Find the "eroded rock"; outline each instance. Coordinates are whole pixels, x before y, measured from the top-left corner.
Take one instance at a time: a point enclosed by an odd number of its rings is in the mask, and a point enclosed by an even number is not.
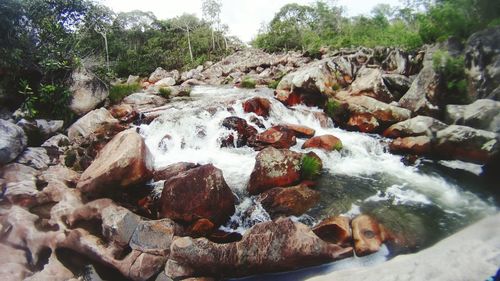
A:
[[[301,184],[293,187],[276,187],[259,194],[259,200],[268,213],[273,217],[282,216],[300,216],[319,202],[320,196],[320,192],[319,192]]]
[[[303,149],[308,148],[317,148],[322,149],[328,151],[339,150],[342,148],[342,144],[341,140],[336,137],[332,135],[321,135],[323,136],[319,136],[313,137],[305,142],[302,147]]]
[[[328,242],[347,246],[351,244],[352,238],[352,234],[350,224],[350,218],[343,216],[338,216],[334,217],[330,217],[323,220],[311,230],[323,240]]]

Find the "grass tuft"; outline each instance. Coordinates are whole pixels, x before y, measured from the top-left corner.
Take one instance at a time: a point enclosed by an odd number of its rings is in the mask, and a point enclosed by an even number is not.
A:
[[[130,84],[121,84],[113,85],[110,90],[109,94],[109,98],[112,103],[117,103],[121,101],[122,99],[131,94],[140,90],[141,86],[137,83],[134,83]]]

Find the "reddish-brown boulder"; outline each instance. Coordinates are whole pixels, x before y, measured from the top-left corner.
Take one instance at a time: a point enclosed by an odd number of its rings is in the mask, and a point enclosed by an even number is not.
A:
[[[246,113],[252,112],[260,116],[267,117],[269,116],[269,111],[271,107],[271,105],[270,101],[264,98],[259,97],[255,97],[244,102],[243,104],[243,108]]]
[[[312,229],[315,234],[323,240],[329,242],[341,245],[351,245],[352,235],[350,225],[350,221],[348,217],[342,216],[337,216],[335,217],[330,217],[325,219]]]
[[[116,135],[99,153],[97,157],[87,169],[83,173],[77,185],[78,189],[92,197],[96,196],[110,187],[115,186],[124,187],[144,182],[150,179],[152,173],[149,167],[149,163],[151,155],[140,135],[131,129],[122,132]]]
[[[176,176],[171,178],[164,183],[164,187],[160,201],[160,217],[165,217],[188,223],[192,223],[202,218],[207,219],[217,225],[223,224],[235,211],[234,202],[234,196],[223,177],[222,171],[218,169],[211,164],[207,164],[199,167],[191,169]]]
[[[310,139],[305,142],[302,147],[303,149],[308,148],[318,148],[323,149],[329,151],[336,150],[340,150],[342,147],[342,142],[336,137],[332,135],[324,135],[320,136],[317,136]]]
[[[293,131],[282,126],[274,126],[263,132],[255,136],[255,139],[251,139],[249,145],[257,148],[258,149],[267,146],[271,146],[278,149],[287,148],[287,149],[296,144],[296,139],[294,131]]]
[[[301,181],[301,164],[302,154],[285,149],[278,150],[269,146],[257,154],[255,166],[251,174],[249,183],[247,187],[248,192],[252,195],[256,195],[274,187],[282,187],[294,185]]]
[[[131,105],[127,104],[119,104],[121,105],[116,105],[110,108],[109,111],[113,117],[120,120],[121,121],[126,122],[131,121],[137,117],[138,115],[137,111],[134,110]]]
[[[281,126],[293,131],[297,137],[302,138],[310,138],[314,136],[315,134],[315,130],[306,126],[299,125],[293,124],[285,124]]]
[[[355,113],[350,116],[348,121],[347,124],[348,126],[361,132],[370,133],[374,132],[378,129],[380,125],[376,118],[371,114],[369,113]]]
[[[295,93],[288,90],[275,90],[275,97],[281,102],[287,106],[293,106],[301,103],[301,98],[300,94]]]
[[[431,139],[427,136],[418,136],[416,137],[412,137],[398,138],[394,140],[389,144],[389,148],[392,153],[404,154],[423,155],[428,155],[431,151]]]
[[[253,139],[257,135],[257,131],[254,127],[247,124],[246,120],[235,116],[231,116],[224,119],[222,123],[222,126],[228,129],[235,131],[237,134],[236,147],[241,147],[246,145],[249,139]],[[230,135],[221,140],[221,147],[235,147],[234,139],[234,135]]]
[[[381,245],[384,240],[384,233],[383,229],[379,223],[373,218],[367,215],[360,215],[353,219],[351,224],[354,242],[355,251],[357,256],[364,256],[378,251]]]
[[[270,221],[258,224],[245,233],[242,240],[238,242],[223,244],[216,244],[204,238],[195,239],[188,237],[183,237],[174,241],[171,247],[171,255],[165,269],[166,275],[175,280],[195,276],[212,276],[235,277],[258,273],[273,272],[297,269],[298,268],[337,260],[352,255],[352,247],[343,248],[334,244],[326,242],[317,237],[305,224],[295,223],[288,218],[281,218],[274,221]]]
[[[301,184],[293,187],[275,187],[260,194],[259,199],[262,205],[272,217],[283,216],[300,216],[312,207],[319,202],[320,196],[320,192],[319,192]]]
[[[199,167],[200,165],[198,164],[186,162],[180,162],[178,163],[172,164],[165,167],[161,169],[155,170],[153,173],[153,177],[154,181],[167,180],[181,173],[191,169]]]

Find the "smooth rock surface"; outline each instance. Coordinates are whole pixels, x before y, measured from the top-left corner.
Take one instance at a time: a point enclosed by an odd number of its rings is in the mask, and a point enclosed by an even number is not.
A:
[[[0,120],[0,165],[8,163],[15,159],[25,148],[27,145],[27,137],[24,131],[18,126],[14,124],[4,120]]]
[[[463,125],[479,129],[500,133],[500,102],[488,99],[480,99],[468,105],[447,105],[445,111],[445,117],[446,121],[452,124]]]
[[[440,121],[431,117],[425,116],[419,116],[397,123],[393,125],[384,131],[383,136],[393,138],[405,137],[418,136],[427,136],[431,138],[435,136],[436,132],[441,130],[447,127],[447,125]]]
[[[89,137],[93,133],[97,131],[102,129],[107,126],[111,126],[115,125],[120,122],[112,116],[109,111],[104,108],[99,108],[88,113],[84,116],[79,119],[68,128],[68,138],[73,141],[80,137],[85,138]]]
[[[80,116],[85,114],[96,108],[96,107],[108,97],[109,93],[105,85],[89,71],[83,67],[81,67],[73,72],[71,77],[72,83],[69,90],[72,92],[72,100],[69,108],[75,113]]]
[[[258,199],[262,205],[272,217],[283,216],[300,216],[319,202],[320,196],[320,192],[312,189],[304,185],[300,184],[301,185],[290,187],[275,187],[260,194]]]

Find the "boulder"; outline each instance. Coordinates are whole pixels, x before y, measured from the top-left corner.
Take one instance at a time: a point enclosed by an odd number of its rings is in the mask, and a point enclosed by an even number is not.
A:
[[[394,124],[384,131],[383,135],[384,137],[395,138],[417,136],[427,136],[431,138],[435,137],[436,132],[441,130],[447,127],[447,125],[440,121],[431,117],[425,116],[419,116]]]
[[[222,171],[218,169],[211,164],[207,164],[181,173],[171,178],[165,182],[160,201],[160,216],[182,222],[191,223],[203,218],[207,219],[217,225],[223,224],[235,211],[235,200],[234,196],[223,177]]]
[[[17,163],[23,164],[32,167],[36,169],[41,170],[47,169],[49,165],[53,165],[57,164],[57,157],[56,159],[49,157],[48,153],[46,148],[40,147],[29,147],[22,152],[16,160]]]
[[[297,105],[303,102],[302,97],[301,95],[297,93],[291,92],[288,90],[281,90],[277,89],[274,93],[275,93],[275,98],[287,106],[292,106]]]
[[[380,247],[384,240],[384,234],[383,230],[378,222],[373,218],[369,216],[365,215],[359,215],[351,221],[354,244],[355,251],[357,256],[364,256],[378,251]]]
[[[22,119],[16,123],[20,127],[24,130],[28,138],[28,146],[39,146],[45,141],[49,138],[62,130],[64,124],[64,120],[52,120],[38,119],[31,121],[24,119]]]
[[[399,106],[408,109],[417,114],[437,117],[439,112],[438,103],[439,96],[441,95],[439,85],[441,83],[439,78],[432,65],[426,65],[420,72],[415,79],[408,90],[399,101]]]
[[[309,188],[305,185],[300,184],[300,185],[289,187],[275,187],[260,194],[258,199],[262,205],[271,216],[271,217],[286,216],[299,216],[303,214],[318,203],[320,198],[320,192]]]
[[[376,132],[379,128],[380,124],[378,121],[372,114],[368,113],[355,113],[350,116],[348,121],[347,124],[350,128],[352,128],[361,132],[368,133]]]
[[[153,181],[167,180],[181,173],[200,166],[199,164],[184,162],[180,162],[178,163],[172,164],[160,169],[156,169],[153,173]]]
[[[271,105],[270,101],[264,98],[256,97],[251,99],[247,100],[243,103],[243,108],[246,113],[252,112],[258,115],[259,116],[268,117],[271,106]]]
[[[105,108],[99,108],[88,113],[84,116],[79,119],[68,128],[68,135],[69,139],[73,142],[78,138],[86,138],[90,136],[90,135],[107,127],[110,126],[118,125],[119,121],[112,116]]]
[[[141,136],[132,129],[117,134],[100,152],[96,159],[92,163],[83,173],[76,187],[91,197],[94,197],[114,186],[126,187],[132,185],[144,182],[151,178],[151,171],[149,167],[152,156],[146,146]]]
[[[336,137],[332,135],[321,135],[323,136],[319,136],[313,137],[305,142],[302,147],[302,149],[309,148],[316,148],[323,149],[327,151],[340,150],[342,147],[342,142]]]
[[[0,119],[0,165],[8,163],[15,159],[27,146],[27,137],[23,129],[16,125],[7,121]]]
[[[281,126],[293,131],[298,138],[310,138],[314,136],[315,134],[315,130],[306,126],[299,125],[293,124],[282,124]]]
[[[282,126],[274,126],[261,133],[257,134],[254,139],[250,139],[249,146],[255,147],[256,149],[260,149],[266,146],[271,146],[275,148],[282,149],[286,148],[287,149],[296,144],[296,139],[294,131],[288,129]]]
[[[457,125],[452,125],[442,130],[437,132],[436,137],[435,152],[440,157],[446,159],[453,159],[482,164],[488,163],[491,157],[499,151],[499,139],[498,134],[488,131],[480,130],[469,127]]]
[[[429,155],[431,152],[432,146],[430,137],[425,135],[420,136],[404,137],[402,138],[398,137],[389,144],[389,150],[393,153],[401,154],[424,155]]]
[[[137,115],[137,113],[130,104],[118,104],[120,105],[115,105],[110,108],[109,111],[111,115],[115,118],[120,120],[125,119],[127,119],[122,121],[126,121],[130,119],[133,119],[132,115]]]
[[[486,130],[498,133],[500,133],[500,102],[488,99],[480,99],[468,105],[447,105],[445,111],[445,118],[446,122],[453,124],[469,126],[478,129]]]
[[[133,75],[129,75],[127,79],[126,84],[130,84],[139,83],[140,79],[140,77],[138,76]]]
[[[254,139],[257,133],[257,129],[247,124],[246,120],[235,116],[231,116],[224,119],[222,123],[222,126],[230,130],[235,131],[237,135],[235,143],[235,138],[233,134],[228,135],[227,137],[221,140],[221,147],[240,147],[245,146],[250,139]]]
[[[387,103],[397,100],[398,97],[394,97],[386,86],[382,77],[383,72],[379,69],[362,67],[358,72],[355,80],[351,85],[351,95],[359,95],[368,96],[380,101]]]
[[[7,199],[10,203],[22,206],[31,207],[35,202],[38,191],[37,186],[37,179],[39,172],[34,168],[24,165],[16,163],[11,163],[0,168],[0,178],[4,180],[3,186],[4,190],[0,191],[0,194],[3,194],[3,198]]]
[[[107,88],[102,81],[84,67],[80,67],[74,71],[71,76],[71,83],[70,90],[72,94],[72,99],[70,105],[70,109],[76,114],[81,116],[93,110],[108,97],[109,93]]]
[[[56,148],[59,152],[63,152],[67,149],[70,144],[70,140],[67,136],[62,134],[58,134],[50,138],[44,142],[41,146],[41,147],[50,148]]]
[[[129,244],[132,249],[145,253],[156,255],[168,256],[170,252],[170,246],[174,239],[174,235],[179,233],[177,229],[180,228],[174,222],[169,219],[160,219],[162,220],[146,221],[140,221],[134,231],[130,238],[130,242]]]
[[[169,72],[160,67],[159,67],[155,69],[155,70],[150,76],[148,80],[149,82],[153,84],[165,78],[166,78],[170,77],[174,79],[174,81],[179,79],[179,72],[175,70],[171,72]]]
[[[412,79],[404,75],[396,74],[383,74],[382,77],[384,83],[395,99],[395,100],[399,100],[409,89],[410,88],[413,81]]]
[[[276,149],[272,147],[268,147],[259,152],[256,157],[256,162],[247,187],[248,192],[252,195],[256,195],[274,187],[282,187],[294,185],[301,181],[301,164],[302,154],[285,149]]]
[[[212,276],[235,277],[259,273],[285,271],[332,261],[352,255],[352,248],[348,247],[344,248],[321,240],[306,226],[300,223],[294,223],[290,218],[280,218],[275,221],[259,223],[246,232],[241,241],[224,244],[216,244],[204,238],[195,239],[188,237],[176,239],[171,246],[171,254],[166,266],[166,275],[175,280],[195,276]]]
[[[466,72],[469,82],[469,93],[473,99],[492,99],[500,102],[500,26],[495,26],[475,33],[470,36],[467,41],[465,51],[465,60]]]
[[[167,77],[160,80],[155,83],[155,86],[164,87],[174,86],[176,83],[175,79],[171,77]]]
[[[312,228],[312,230],[318,237],[327,242],[346,246],[351,245],[352,241],[352,234],[350,224],[350,218],[343,216],[337,216],[335,217],[329,217],[323,220],[317,225]]]
[[[409,75],[410,73],[411,64],[407,53],[399,49],[394,49],[396,50],[391,50],[382,63],[381,63],[384,70],[398,75]]]
[[[123,99],[123,103],[131,105],[133,109],[139,111],[156,107],[166,104],[167,100],[164,98],[160,96],[152,94],[145,93],[139,92],[141,93],[134,93],[128,96]]]

